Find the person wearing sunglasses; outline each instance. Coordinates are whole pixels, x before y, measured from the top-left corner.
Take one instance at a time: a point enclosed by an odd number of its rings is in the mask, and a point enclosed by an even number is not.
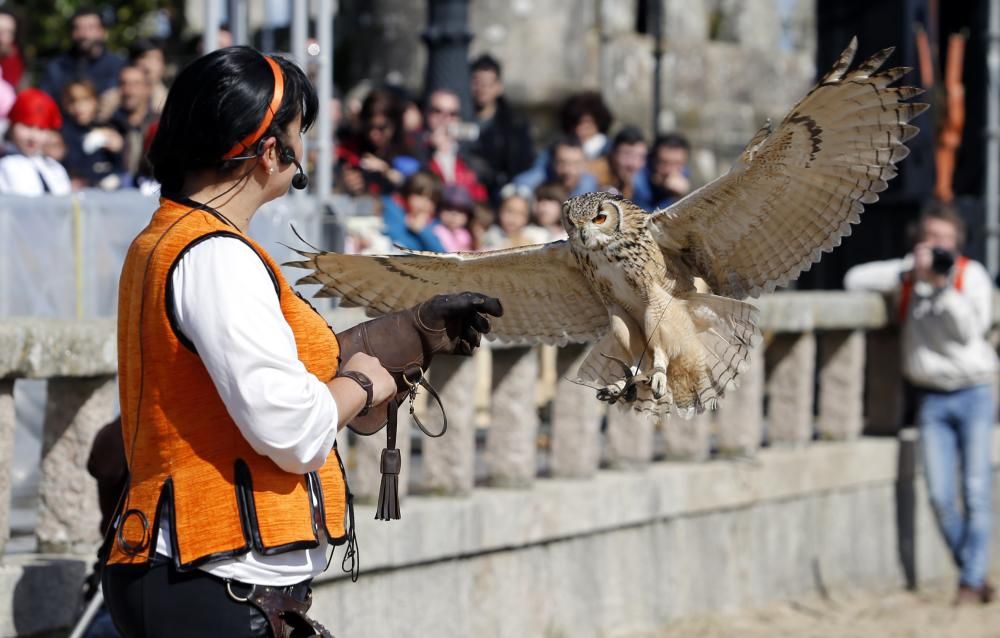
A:
[[[438,89],[430,93],[427,102],[425,121],[426,125],[425,148],[427,157],[426,169],[439,176],[445,185],[455,185],[465,189],[475,202],[482,203],[487,202],[487,191],[476,173],[466,160],[461,144],[475,139],[478,134],[478,127],[474,124],[464,123],[461,119],[461,105],[459,97],[455,92],[447,89]]]
[[[349,173],[359,172],[364,182],[363,190],[371,195],[390,195],[397,192],[407,178],[418,170],[420,164],[406,144],[403,123],[405,101],[394,91],[388,88],[376,88],[369,93],[363,101],[359,115],[359,129],[352,132],[338,146],[338,156],[343,165],[340,172]]]

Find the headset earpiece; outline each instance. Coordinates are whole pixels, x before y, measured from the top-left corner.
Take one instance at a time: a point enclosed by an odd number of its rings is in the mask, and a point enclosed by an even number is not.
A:
[[[293,149],[285,146],[278,141],[279,150],[278,155],[280,161],[286,164],[293,163],[296,167],[297,171],[291,182],[292,187],[298,190],[303,190],[307,188],[309,183],[309,179],[302,167],[295,157]]]

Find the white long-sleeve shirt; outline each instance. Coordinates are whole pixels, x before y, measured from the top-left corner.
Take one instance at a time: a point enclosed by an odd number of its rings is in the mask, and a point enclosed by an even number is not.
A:
[[[903,371],[908,380],[919,386],[944,391],[948,391],[983,383],[992,383],[997,366],[997,354],[985,338],[992,322],[993,284],[988,272],[980,263],[970,260],[965,267],[961,292],[952,285],[939,289],[927,282],[915,282],[902,331]],[[904,258],[867,263],[853,267],[846,274],[844,282],[846,290],[869,290],[894,294],[898,306],[903,274],[912,270],[913,257],[909,255]]]
[[[28,156],[17,154],[0,157],[0,193],[31,196],[38,196],[46,194],[59,195],[68,195],[71,191],[71,181],[65,169],[58,161],[46,156]]]
[[[173,300],[177,328],[195,347],[232,419],[255,451],[272,459],[281,469],[300,474],[318,469],[327,459],[335,442],[338,422],[337,406],[326,385],[309,372],[298,358],[293,333],[282,313],[274,284],[261,258],[244,242],[232,237],[213,237],[194,246],[182,256],[172,274]],[[244,582],[280,586],[297,583],[323,572],[328,546],[323,537],[318,548],[265,556],[252,551],[244,556],[209,563],[201,568],[214,575]],[[162,517],[156,552],[171,557],[169,521]]]

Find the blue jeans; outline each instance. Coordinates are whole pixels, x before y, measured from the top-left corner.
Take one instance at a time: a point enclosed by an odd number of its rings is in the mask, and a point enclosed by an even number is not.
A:
[[[992,431],[996,413],[991,386],[978,385],[950,392],[924,392],[920,399],[917,421],[921,435],[924,465],[931,503],[944,538],[960,571],[960,583],[974,588],[982,585],[989,563],[988,553],[992,519],[992,470],[991,463]],[[961,473],[961,496],[965,506],[960,509],[956,478],[960,469]]]

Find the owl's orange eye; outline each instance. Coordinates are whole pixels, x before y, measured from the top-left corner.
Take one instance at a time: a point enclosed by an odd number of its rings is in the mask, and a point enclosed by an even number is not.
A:
[[[607,219],[607,215],[603,213],[599,213],[599,214],[595,216],[592,220],[592,222],[599,225],[604,223]]]

